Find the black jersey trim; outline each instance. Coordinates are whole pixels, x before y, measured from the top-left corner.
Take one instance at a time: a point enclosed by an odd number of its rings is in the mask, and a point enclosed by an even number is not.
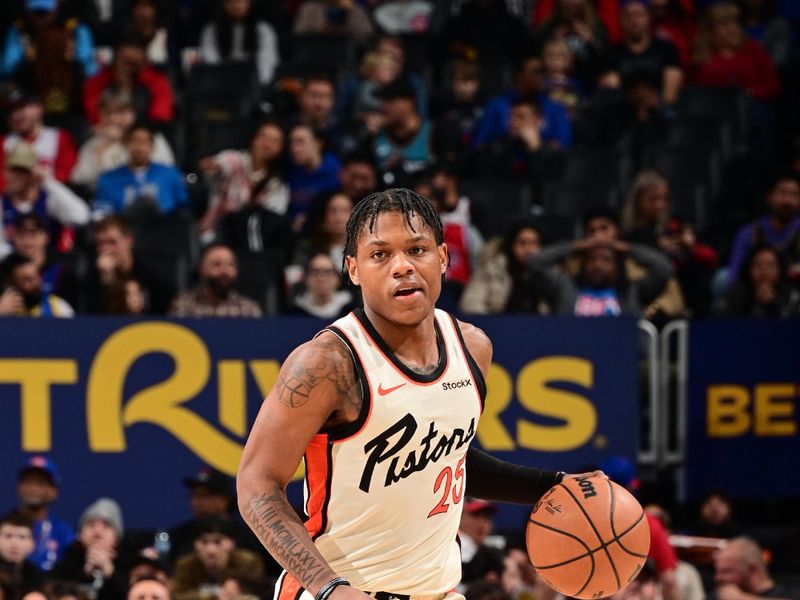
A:
[[[487,392],[487,386],[483,374],[469,350],[465,342],[460,328],[457,319],[448,313],[452,322],[460,344],[467,361],[469,369],[476,383],[480,398],[482,412],[485,407],[485,400]]]
[[[439,356],[438,363],[434,371],[428,374],[419,374],[400,361],[386,343],[369,320],[362,308],[358,307],[352,313],[364,328],[369,336],[382,352],[402,374],[412,381],[419,383],[431,383],[437,381],[444,373],[448,365],[448,353],[438,319],[434,318],[436,338]]]
[[[354,371],[360,386],[362,399],[362,406],[358,417],[355,421],[320,430],[320,433],[328,435],[331,442],[333,442],[345,439],[352,436],[362,429],[368,418],[370,413],[371,399],[371,393],[369,383],[363,366],[356,350],[346,333],[336,326],[329,326],[321,331],[327,331],[331,333],[341,340],[347,347],[351,355],[353,361]]]

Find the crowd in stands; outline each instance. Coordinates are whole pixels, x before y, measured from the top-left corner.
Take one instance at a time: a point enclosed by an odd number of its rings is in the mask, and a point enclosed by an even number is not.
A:
[[[20,467],[16,484],[17,506],[0,517],[0,597],[4,600],[127,600],[269,599],[281,570],[236,513],[232,479],[206,466],[183,480],[187,493],[186,520],[150,529],[127,529],[123,512],[116,499],[101,496],[68,521],[54,508],[63,484],[66,492],[73,484],[61,481],[56,465],[46,456],[33,456]],[[708,595],[717,599],[798,598],[797,581],[783,575],[792,564],[787,547],[771,541],[768,555],[747,529],[735,523],[732,504],[721,492],[712,492],[698,505],[697,514],[679,533],[703,536],[719,548],[712,554],[682,556],[672,544],[673,525],[669,512],[660,504],[647,504],[645,512],[651,534],[651,549],[643,570],[631,585],[611,597],[615,600],[703,600]],[[469,600],[554,600],[558,595],[536,574],[527,555],[522,536],[513,531],[497,532],[493,524],[498,507],[486,501],[466,498],[459,529],[463,575],[457,590]],[[609,456],[599,466],[615,481],[639,495],[635,466],[621,456]],[[781,570],[777,577],[771,573],[771,565]]]
[[[800,2],[785,0],[5,0],[0,3],[0,205],[0,316],[165,315],[180,317],[251,317],[290,314],[333,320],[359,303],[359,293],[341,277],[345,227],[354,205],[374,191],[405,186],[431,199],[440,215],[450,256],[440,307],[463,314],[634,315],[660,324],[670,319],[699,316],[781,318],[800,316]],[[50,513],[61,484],[53,462],[37,456],[18,473],[18,507],[0,518],[0,600],[175,600],[267,598],[279,570],[235,514],[230,480],[206,469],[185,481],[191,496],[186,522],[138,536],[127,531],[117,502],[102,497],[66,522]],[[649,506],[648,519],[661,543],[635,582],[614,600],[700,600],[711,590],[721,600],[799,597],[775,582],[760,546],[732,518],[732,505],[721,493],[709,495],[689,533],[732,541],[698,572],[669,546],[670,518],[662,506]],[[517,539],[500,550],[490,543],[494,505],[467,500],[461,530],[465,579],[459,589],[471,600],[551,600],[552,592],[538,580]],[[774,559],[799,570],[800,535],[775,550]]]
[[[799,314],[800,214],[800,12],[790,0],[306,0],[210,0],[172,3],[159,0],[13,0],[2,6],[0,201],[2,205],[0,315],[57,316],[105,314],[255,317],[295,313],[333,319],[360,299],[340,274],[343,232],[351,208],[367,194],[391,187],[408,187],[431,198],[441,215],[450,258],[441,306],[464,313],[572,314],[590,316],[631,314],[657,322],[690,316],[791,317]]]

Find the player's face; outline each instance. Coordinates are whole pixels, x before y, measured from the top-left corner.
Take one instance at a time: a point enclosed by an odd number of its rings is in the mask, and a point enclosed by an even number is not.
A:
[[[365,307],[392,324],[403,326],[418,325],[430,316],[441,291],[441,278],[447,267],[447,249],[444,243],[437,245],[433,232],[418,215],[412,215],[410,221],[413,229],[409,227],[405,216],[398,212],[379,213],[371,232],[365,225],[358,239],[355,258],[347,257],[348,272],[353,283],[361,287]]]

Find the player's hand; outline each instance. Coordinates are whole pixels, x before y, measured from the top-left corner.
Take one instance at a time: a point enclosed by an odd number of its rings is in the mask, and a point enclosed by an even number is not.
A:
[[[366,599],[374,600],[372,597],[358,589],[347,585],[338,585],[329,596],[329,600],[368,600]]]
[[[572,474],[565,474],[563,479],[574,479],[590,477],[600,477],[608,479],[608,476],[601,470],[596,470],[591,472]]]

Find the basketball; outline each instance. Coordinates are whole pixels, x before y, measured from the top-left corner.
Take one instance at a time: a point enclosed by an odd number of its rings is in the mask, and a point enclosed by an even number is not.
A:
[[[549,490],[533,508],[526,530],[526,540],[529,557],[539,576],[549,585],[566,596],[584,599],[595,599],[611,595],[633,580],[644,564],[650,547],[650,531],[643,509],[636,499],[624,488],[603,477],[582,477],[575,479],[566,479]]]

